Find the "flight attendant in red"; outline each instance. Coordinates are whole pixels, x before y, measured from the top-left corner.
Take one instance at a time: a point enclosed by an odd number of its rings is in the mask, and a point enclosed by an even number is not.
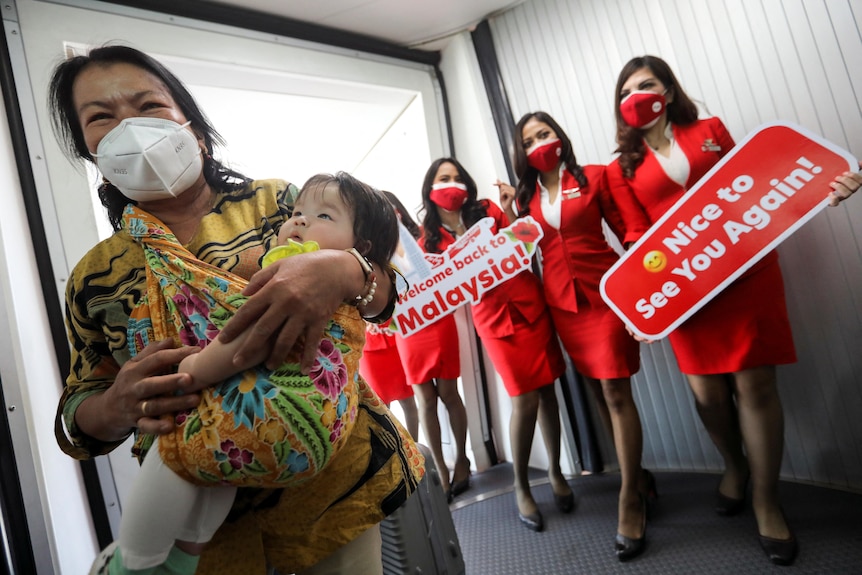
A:
[[[515,205],[520,216],[531,215],[542,227],[545,235],[540,242],[544,292],[556,330],[578,373],[582,375],[594,393],[604,422],[613,438],[621,473],[617,535],[615,544],[617,557],[625,562],[643,552],[645,543],[647,497],[655,495],[654,477],[641,468],[642,434],[640,419],[632,394],[630,377],[639,370],[639,344],[630,337],[623,324],[599,296],[600,278],[620,257],[607,243],[601,229],[604,220],[619,237],[623,234],[622,221],[606,186],[605,167],[597,165],[580,166],[576,160],[570,140],[554,119],[545,112],[533,112],[522,117],[515,128],[514,163],[519,182],[517,190],[499,181],[501,203],[511,218],[515,218]]]
[[[771,252],[668,336],[679,364],[694,394],[698,414],[724,460],[726,469],[716,491],[716,513],[733,516],[743,510],[747,483],[751,479],[753,504],[761,545],[772,562],[784,566],[793,563],[799,546],[782,513],[778,498],[778,482],[783,451],[783,412],[776,384],[776,365],[796,362],[796,357],[784,298],[784,287],[776,252]],[[626,223],[635,222],[626,237],[627,243],[638,239],[643,222],[653,224],[735,145],[719,118],[698,119],[697,107],[685,93],[666,61],[651,55],[629,60],[619,75],[615,93],[618,157],[608,168],[609,185]],[[830,205],[836,206],[862,186],[862,174],[846,172],[831,182]]]
[[[470,488],[470,462],[466,454],[467,420],[466,410],[457,387],[457,381],[460,374],[460,356],[458,332],[454,316],[450,314],[405,338],[395,335],[395,343],[408,384],[412,387],[418,406],[419,419],[435,465],[441,478],[446,478],[441,482],[449,501]],[[455,465],[451,479],[443,454],[441,428],[437,411],[438,399],[442,401],[447,411],[456,451]],[[421,230],[401,201],[392,192],[384,192],[396,210],[401,223],[417,241],[421,238]],[[403,248],[400,244],[393,259],[395,263],[403,254]]]
[[[668,336],[679,365],[693,391],[697,412],[724,460],[725,470],[716,492],[716,513],[733,516],[743,510],[747,483],[751,478],[753,507],[762,546],[772,562],[788,566],[796,557],[798,546],[782,512],[778,497],[778,482],[783,450],[783,412],[776,384],[776,365],[796,362],[796,357],[786,308],[783,283],[776,252],[770,253]],[[609,185],[626,222],[655,222],[735,144],[719,118],[699,120],[697,108],[683,90],[667,63],[651,55],[629,60],[619,75],[615,95],[619,157],[608,167]],[[635,227],[625,241],[635,241],[640,235]]]
[[[554,334],[539,281],[528,269],[484,294],[480,302],[470,307],[475,328],[511,399],[513,409],[510,421],[510,440],[512,445],[515,491],[520,520],[530,529],[541,532],[544,525],[542,516],[531,493],[528,478],[528,463],[537,418],[546,444],[550,464],[548,472],[557,507],[566,514],[574,508],[574,496],[560,469],[560,417],[553,383],[565,370],[565,364]],[[476,183],[459,162],[452,158],[441,158],[432,163],[425,176],[422,193],[425,216],[423,226],[425,234],[421,242],[428,253],[441,253],[468,229],[482,218],[489,217],[494,219],[493,232],[510,225],[508,218],[497,205],[488,200],[478,200]]]
[[[418,441],[419,420],[413,390],[406,377],[396,343],[395,331],[391,329],[392,324],[391,320],[383,325],[366,323],[366,339],[359,365],[359,372],[384,403],[388,404],[397,400],[403,412],[405,427],[414,439]]]

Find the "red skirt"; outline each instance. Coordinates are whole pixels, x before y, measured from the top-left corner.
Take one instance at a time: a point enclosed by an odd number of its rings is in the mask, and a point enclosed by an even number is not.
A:
[[[668,336],[681,371],[687,374],[700,375],[730,373],[761,366],[793,363],[797,360],[787,311],[783,281],[776,252],[772,253],[728,287]]]
[[[406,378],[395,341],[395,336],[391,334],[377,334],[366,332],[366,347],[360,359],[359,369],[362,376],[385,404],[395,401],[409,398],[413,396],[413,391]]]
[[[513,309],[513,315],[515,331],[513,335],[501,338],[483,337],[481,340],[496,370],[500,375],[507,393],[512,397],[527,393],[554,382],[565,370],[565,363],[549,315],[543,312],[535,322],[529,323]]]
[[[580,302],[577,313],[549,306],[554,325],[566,351],[571,358],[575,369],[582,375],[594,379],[610,379],[632,377],[639,369],[639,344],[627,331],[621,320],[607,307],[590,307],[586,301]]]
[[[460,375],[460,366],[459,343],[456,323],[454,315],[450,314],[405,338],[396,335],[396,343],[408,383],[414,385],[426,383],[434,379],[457,379]]]

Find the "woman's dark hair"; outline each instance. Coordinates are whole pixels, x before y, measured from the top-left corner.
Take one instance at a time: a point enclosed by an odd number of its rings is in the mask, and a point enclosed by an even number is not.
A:
[[[427,171],[422,186],[422,211],[424,215],[422,226],[424,233],[424,249],[430,253],[439,253],[443,250],[439,248],[441,237],[440,231],[442,224],[436,205],[430,200],[430,194],[434,180],[441,165],[445,163],[450,163],[456,168],[462,183],[466,186],[468,197],[460,210],[464,225],[468,228],[487,215],[487,208],[485,204],[477,199],[478,193],[475,181],[458,161],[450,157],[444,157],[434,161]]]
[[[308,179],[300,191],[297,200],[309,191],[321,190],[333,182],[338,187],[339,196],[352,212],[353,220],[353,231],[356,242],[355,248],[367,258],[384,269],[388,268],[390,261],[399,241],[396,210],[384,193],[362,182],[346,172],[339,172],[335,174],[317,174]]]
[[[686,125],[695,122],[698,116],[697,106],[685,92],[668,64],[661,58],[649,55],[635,57],[625,64],[619,75],[614,96],[615,101],[614,106],[617,128],[616,135],[617,149],[614,151],[620,153],[619,163],[625,178],[632,178],[637,167],[643,162],[646,153],[642,130],[630,126],[624,121],[620,112],[621,94],[624,83],[637,71],[646,68],[667,88],[666,97],[672,96],[672,100],[666,107],[668,121],[673,124]]]
[[[245,186],[250,180],[241,174],[229,169],[212,157],[214,144],[224,145],[224,141],[199,107],[191,94],[178,78],[160,63],[143,52],[127,46],[111,45],[92,49],[87,55],[76,56],[59,63],[54,70],[49,85],[49,107],[52,117],[52,128],[66,155],[71,160],[80,159],[95,162],[87,146],[73,99],[74,83],[82,71],[91,66],[107,67],[116,64],[129,64],[142,69],[159,79],[163,83],[197,135],[203,138],[207,151],[203,160],[203,173],[208,184],[216,190],[225,192],[237,190]],[[105,180],[98,190],[99,197],[108,214],[112,226],[116,231],[121,228],[123,207],[132,201],[127,198],[114,186]]]
[[[523,145],[523,129],[527,122],[532,119],[545,123],[555,132],[561,143],[561,161],[565,164],[566,168],[575,178],[581,187],[586,187],[588,182],[582,168],[577,162],[570,139],[556,121],[548,113],[541,111],[526,113],[518,122],[514,131],[513,158],[515,173],[518,180],[515,197],[519,215],[529,215],[529,204],[536,191],[536,184],[539,177],[539,170],[529,165]]]
[[[388,199],[400,216],[400,221],[414,238],[418,240],[421,236],[422,233],[420,227],[412,217],[403,204],[394,193],[384,190],[382,192]]]

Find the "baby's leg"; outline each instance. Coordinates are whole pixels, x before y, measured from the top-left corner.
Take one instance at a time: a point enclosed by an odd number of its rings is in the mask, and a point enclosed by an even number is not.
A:
[[[229,485],[197,488],[197,497],[194,508],[187,518],[182,530],[178,534],[177,546],[190,553],[198,555],[203,551],[203,544],[210,541],[227,517],[235,499],[237,487]]]
[[[124,566],[130,569],[143,569],[164,563],[176,540],[204,542],[209,540],[227,516],[234,500],[235,488],[225,487],[198,487],[181,478],[165,465],[160,456],[156,441],[148,454],[123,508],[119,539],[119,544]]]

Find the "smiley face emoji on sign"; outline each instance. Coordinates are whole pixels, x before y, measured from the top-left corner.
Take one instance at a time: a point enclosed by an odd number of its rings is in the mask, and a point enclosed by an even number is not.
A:
[[[667,257],[662,251],[656,250],[652,250],[644,256],[643,264],[645,269],[650,272],[657,273],[662,271],[667,266]]]

